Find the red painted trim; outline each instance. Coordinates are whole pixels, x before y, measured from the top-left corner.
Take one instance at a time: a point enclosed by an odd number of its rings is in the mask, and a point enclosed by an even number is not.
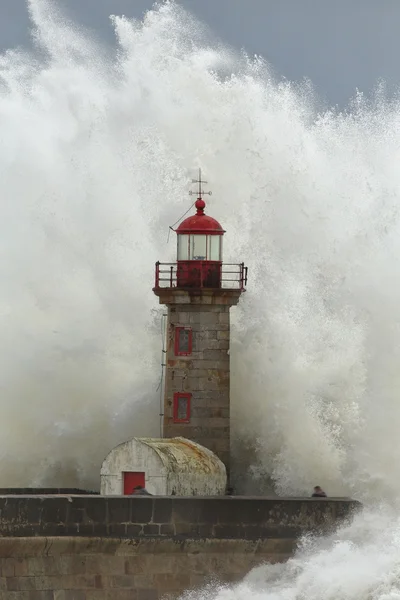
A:
[[[191,401],[192,393],[187,393],[175,392],[173,400],[173,423],[189,423],[191,414]],[[184,398],[187,399],[187,408],[186,415],[184,419],[178,419],[178,407],[180,398]]]
[[[155,267],[155,287],[157,288],[159,287],[160,277],[160,272],[159,274],[160,267],[160,263],[161,262],[157,261]]]
[[[179,234],[201,233],[210,234],[223,235],[225,232],[219,222],[213,218],[207,215],[193,215],[184,220],[178,227],[175,231]]]
[[[190,327],[186,327],[180,326],[182,327],[175,327],[174,352],[175,356],[188,356],[192,354],[192,330]],[[180,352],[179,349],[179,340],[180,332],[183,330],[189,331],[188,347],[188,351],[186,352]]]
[[[145,488],[145,472],[123,472],[124,495],[131,495],[134,489],[138,484]]]

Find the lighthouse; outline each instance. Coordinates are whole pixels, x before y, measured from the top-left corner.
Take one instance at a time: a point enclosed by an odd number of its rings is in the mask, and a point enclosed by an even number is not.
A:
[[[177,259],[175,263],[156,262],[154,293],[159,297],[159,303],[167,306],[167,340],[165,354],[165,374],[163,420],[163,437],[168,438],[182,437],[194,441],[215,453],[222,460],[229,474],[230,451],[230,308],[236,305],[245,289],[247,278],[247,269],[243,263],[227,264],[223,262],[223,239],[225,232],[220,223],[206,213],[202,178],[199,171],[197,199],[194,206],[197,212],[187,218],[174,230],[177,236]]]

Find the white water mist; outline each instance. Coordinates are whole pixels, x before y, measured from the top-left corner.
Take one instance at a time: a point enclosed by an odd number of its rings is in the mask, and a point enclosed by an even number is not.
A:
[[[294,557],[283,564],[265,564],[253,569],[239,584],[232,586],[210,585],[200,592],[190,592],[183,595],[184,600],[238,600],[250,597],[257,600],[319,600],[322,596],[328,600],[398,600],[400,596],[400,518],[382,507],[376,512],[365,511],[357,516],[353,522],[343,527],[340,531],[325,538],[305,539]]]
[[[398,257],[400,241],[398,207],[400,180],[398,173],[400,112],[398,104],[380,99],[371,107],[358,97],[348,112],[318,114],[309,88],[274,82],[264,61],[239,56],[210,41],[200,25],[176,5],[167,3],[147,14],[142,23],[114,17],[117,49],[104,48],[64,18],[49,0],[30,0],[35,50],[6,52],[0,59],[1,295],[1,485],[32,484],[98,486],[99,463],[110,448],[133,434],[158,435],[160,343],[159,307],[152,293],[154,261],[174,259],[174,238],[167,243],[168,228],[189,206],[188,181],[200,165],[214,193],[207,208],[226,228],[225,261],[247,263],[250,275],[248,290],[233,312],[232,375],[233,438],[237,464],[245,459],[262,478],[271,476],[279,493],[307,493],[316,481],[332,494],[356,493],[360,497],[398,492],[391,478],[400,453],[399,432],[398,367],[400,356]]]

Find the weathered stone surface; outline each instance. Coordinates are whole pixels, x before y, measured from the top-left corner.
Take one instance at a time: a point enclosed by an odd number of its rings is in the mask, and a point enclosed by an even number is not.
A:
[[[205,404],[201,404],[198,402],[196,407],[194,407],[192,413],[194,418],[210,418],[210,414],[212,418],[217,417],[221,417],[225,418],[229,417],[229,408],[210,408]]]
[[[216,312],[209,310],[211,311],[200,311],[191,313],[189,317],[189,323],[193,325],[215,325],[219,323],[219,316],[218,312]]]
[[[220,370],[224,370],[224,369],[228,371],[229,367],[229,358],[223,358],[225,359],[217,360],[192,360],[192,367],[195,369],[204,369],[213,371]],[[207,387],[204,391],[210,391]],[[226,390],[228,394],[230,390]]]
[[[200,497],[148,497],[54,496],[7,497],[1,496],[0,501],[0,532],[2,537],[26,537],[43,535],[44,529],[53,526],[61,526],[65,528],[59,534],[67,536],[72,529],[77,537],[88,537],[99,534],[110,537],[116,534],[135,538],[149,535],[157,537],[163,535],[161,525],[174,525],[183,521],[196,524],[209,523],[239,527],[261,526],[267,528],[262,534],[258,531],[260,539],[269,537],[267,529],[275,532],[274,537],[279,538],[287,535],[282,531],[286,528],[292,534],[291,527],[302,531],[324,526],[346,516],[358,504],[347,500],[280,499],[233,497],[204,498]],[[7,560],[15,556],[0,554],[2,568],[11,574],[15,574],[19,568],[18,563]],[[212,537],[225,537],[214,529]],[[209,442],[213,443],[214,439],[209,437]],[[47,505],[46,511],[40,509]],[[277,527],[281,533],[276,534]]]
[[[168,307],[168,314],[164,408],[164,436],[169,437],[181,436],[192,439],[216,452],[223,460],[229,473],[229,458],[230,428],[229,410],[216,413],[215,408],[229,408],[230,369],[229,348],[229,311],[231,306],[237,303],[241,293],[230,294],[220,290],[188,294],[182,290],[163,293],[160,297]],[[191,393],[191,413],[189,422],[174,422],[174,393]],[[175,355],[175,331],[178,326],[190,327],[192,336],[192,348],[189,356]],[[225,439],[224,444],[218,444],[214,441],[207,447],[207,440]],[[215,432],[210,432],[211,427],[215,427]]]
[[[98,492],[94,492],[89,490],[84,490],[77,488],[39,488],[0,488],[0,495],[55,495],[79,495],[98,494]]]
[[[20,497],[16,510],[7,513],[17,515],[8,523],[2,522],[2,535],[7,524],[9,536],[0,537],[0,599],[35,600],[152,599],[158,599],[167,594],[174,598],[186,590],[204,586],[213,577],[218,577],[221,582],[239,581],[252,568],[264,562],[280,562],[288,559],[295,549],[297,537],[308,531],[328,530],[361,506],[357,503],[346,499],[284,499],[224,497],[208,498],[147,497],[131,498],[83,496],[66,518],[77,517],[81,526],[89,517],[104,518],[103,523],[93,523],[94,530],[117,525],[118,515],[122,526],[122,519],[149,516],[148,522],[123,525],[130,530],[128,537],[90,537],[79,532],[73,537],[41,537],[42,522],[29,523],[29,515],[35,518],[39,511],[32,510],[32,503],[39,506],[45,498]],[[54,496],[45,500],[55,505],[54,510],[46,510],[56,520],[59,514],[64,514],[64,498]],[[30,525],[31,537],[15,537],[13,526],[17,527],[17,536],[24,525]],[[7,502],[14,506],[17,499],[0,497],[0,511]],[[100,508],[99,499],[104,501],[107,510]],[[77,496],[71,496],[72,504],[77,501]]]
[[[230,335],[228,330],[219,330],[217,333],[217,339],[220,340],[229,340]]]

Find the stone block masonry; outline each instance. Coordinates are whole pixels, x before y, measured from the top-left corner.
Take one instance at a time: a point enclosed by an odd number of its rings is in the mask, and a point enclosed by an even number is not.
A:
[[[163,540],[142,540],[134,544],[126,540],[117,539],[107,540],[99,538],[68,538],[32,538],[4,539],[0,541],[0,600],[157,600],[163,597],[176,598],[185,591],[200,588],[214,581],[226,583],[238,581],[253,567],[267,561],[272,563],[288,559],[293,549],[289,540],[271,540],[260,543],[229,540],[219,541],[187,541],[179,544]]]
[[[284,561],[292,555],[299,537],[308,531],[328,531],[361,507],[358,503],[347,499],[282,499],[227,497],[205,498],[153,497],[51,496],[0,496],[0,600],[156,600],[167,595],[173,599],[186,590],[202,587],[212,579],[227,582],[240,580],[252,567],[267,561],[274,562]]]
[[[168,325],[164,409],[164,437],[184,437],[195,441],[213,451],[224,462],[229,476],[230,458],[230,359],[229,355],[230,335],[230,308],[238,302],[240,293],[236,290],[204,290],[195,294],[181,290],[159,290],[160,302],[168,305]],[[185,422],[176,422],[174,415],[174,398],[177,393],[191,393],[190,419]],[[176,330],[180,327],[191,328],[191,352],[184,356],[176,354]]]

